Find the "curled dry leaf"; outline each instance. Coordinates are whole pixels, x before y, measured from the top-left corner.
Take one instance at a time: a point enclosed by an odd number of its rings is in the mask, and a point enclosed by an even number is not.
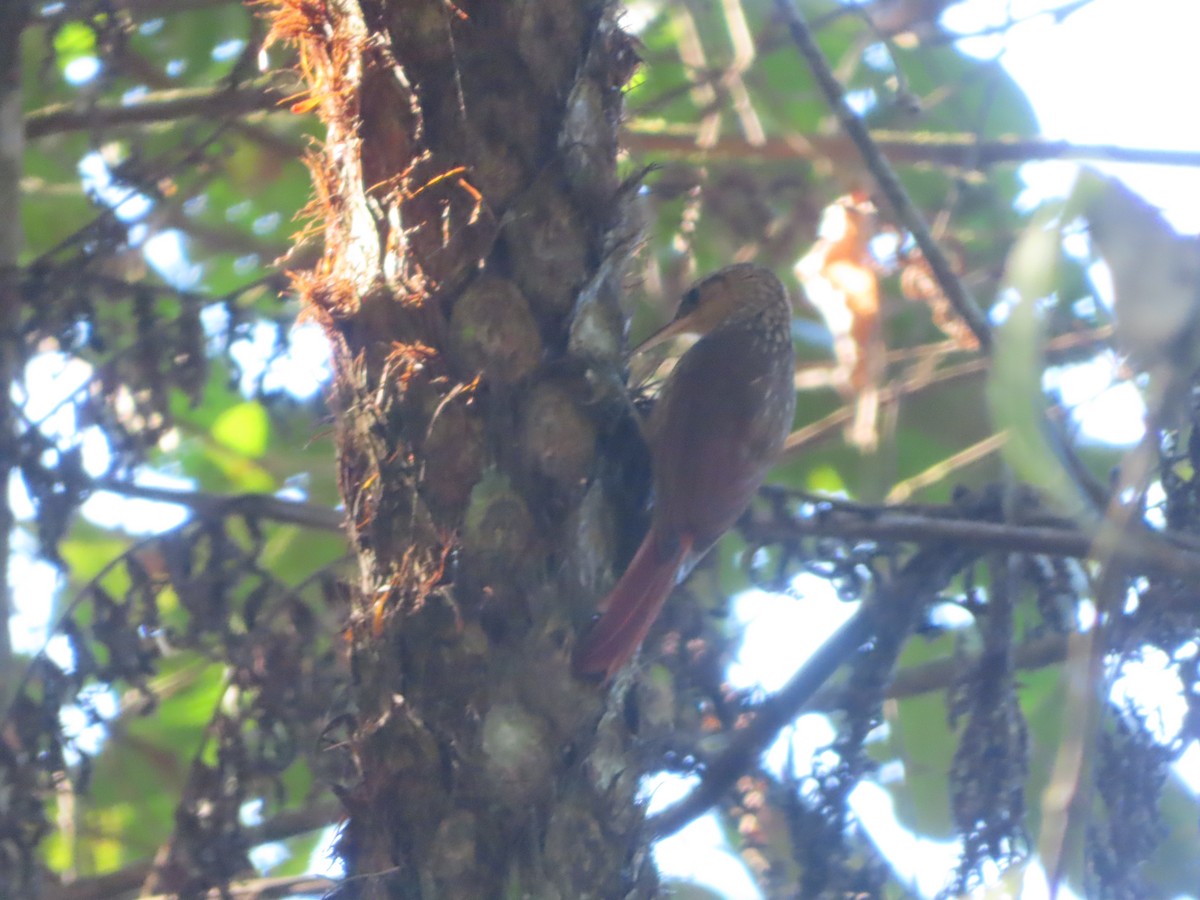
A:
[[[918,248],[913,248],[906,256],[900,274],[900,289],[906,299],[916,302],[922,302],[929,306],[934,324],[939,330],[964,350],[977,349],[978,340],[956,311],[939,284],[924,256]],[[963,269],[961,249],[947,242],[943,242],[955,274],[961,275]]]
[[[794,270],[808,297],[821,314],[833,338],[834,352],[840,374],[839,383],[843,395],[856,398],[855,416],[848,433],[849,442],[865,450],[873,450],[879,441],[876,423],[879,389],[885,374],[886,349],[882,333],[878,274],[870,254],[869,243],[875,233],[875,210],[863,193],[842,196],[825,210],[820,227],[820,237],[808,253],[797,262]]]

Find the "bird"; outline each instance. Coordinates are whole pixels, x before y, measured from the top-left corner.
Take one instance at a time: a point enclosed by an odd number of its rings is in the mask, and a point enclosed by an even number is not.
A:
[[[573,656],[575,673],[584,676],[602,675],[607,682],[635,655],[673,588],[744,512],[784,445],[792,425],[795,407],[794,350],[791,335],[791,309],[785,287],[769,269],[743,262],[723,268],[697,282],[685,293],[675,318],[636,349],[635,354],[687,333],[700,338],[684,353],[668,377],[647,422],[646,435],[650,449],[654,505],[649,530],[621,578],[599,604],[601,615],[583,634]]]

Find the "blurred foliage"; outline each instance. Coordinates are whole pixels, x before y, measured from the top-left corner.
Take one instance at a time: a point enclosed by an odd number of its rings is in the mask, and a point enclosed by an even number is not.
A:
[[[326,522],[278,521],[270,504],[228,502],[233,494],[280,495],[332,510],[339,503],[320,358],[290,358],[298,310],[283,270],[309,268],[320,252],[299,217],[312,192],[301,157],[316,135],[311,118],[287,111],[298,88],[285,50],[263,48],[265,22],[238,3],[78,0],[35,8],[22,32],[19,78],[31,132],[22,175],[19,341],[25,364],[55,353],[82,366],[80,386],[18,376],[15,453],[17,526],[60,575],[54,596],[34,597],[15,584],[24,617],[49,619],[47,653],[19,656],[0,677],[8,710],[0,752],[13,826],[0,827],[0,874],[61,897],[69,880],[132,872],[108,897],[136,891],[156,853],[185,873],[243,874],[259,820],[317,808],[349,766],[333,752],[348,678],[339,644],[346,542]],[[636,334],[662,322],[692,276],[750,257],[788,273],[810,247],[826,208],[872,183],[766,0],[653,2],[640,3],[643,68],[628,95],[629,173],[653,163],[645,178],[646,244],[628,302]],[[987,567],[973,560],[921,599],[953,603],[971,624],[949,632],[930,624],[898,647],[897,675],[952,658],[955,677],[917,695],[863,700],[861,741],[837,744],[838,766],[805,774],[778,805],[794,836],[819,833],[844,871],[826,886],[867,889],[883,868],[852,815],[831,835],[807,803],[841,779],[874,778],[892,764],[903,774],[882,781],[905,828],[941,840],[963,831],[955,810],[978,785],[979,756],[956,770],[968,728],[997,738],[996,761],[1021,772],[1025,816],[994,842],[963,857],[958,888],[973,886],[991,863],[1018,864],[1041,827],[1041,798],[1063,739],[1063,658],[1029,671],[1001,663],[1012,733],[987,732],[984,711],[968,702],[992,586]],[[955,455],[996,433],[976,352],[935,324],[936,290],[911,295],[905,285],[923,272],[905,228],[877,209],[870,254],[856,261],[880,283],[879,325],[887,354],[873,451],[852,445],[844,431],[854,399],[839,389],[826,323],[813,303],[798,302],[800,355],[815,383],[803,389],[795,428],[810,436],[779,465],[774,484],[873,504],[913,477],[918,511],[983,495],[1003,471],[995,452],[962,462]],[[1002,301],[1004,277],[1025,297],[1007,327],[1026,329],[1000,348],[1009,381],[991,381],[1001,421],[1038,452],[1016,471],[1035,483],[1054,452],[1041,439],[1043,350],[1054,365],[1107,353],[1106,332],[1059,353],[1053,342],[1110,324],[1086,277],[1088,260],[1062,253],[1058,230],[1049,237],[1050,253],[1012,275],[1014,241],[1047,240],[1013,204],[1020,183],[1015,167],[961,170],[933,160],[902,166],[901,181],[985,306]],[[921,39],[882,34],[861,15],[818,0],[803,4],[837,73],[868,124],[914,142],[967,133],[981,140],[1037,136],[1030,104],[997,63],[964,56],[936,26]],[[1188,725],[1169,741],[1147,739],[1149,714],[1108,705],[1096,775],[1107,787],[1092,825],[1093,855],[1069,879],[1095,896],[1168,896],[1198,885],[1195,802],[1167,766],[1195,736],[1199,707],[1192,678],[1187,687]],[[762,548],[734,537],[711,557],[719,577],[695,579],[691,588],[709,614],[752,581],[783,589],[799,570],[829,576],[846,599],[861,599],[898,570],[899,542],[848,538]],[[1010,597],[1010,642],[1071,632],[1075,605],[1090,602],[1087,577],[1029,580]],[[1150,643],[1183,665],[1198,623],[1179,581],[1146,577],[1134,584],[1144,608],[1169,608],[1172,618],[1131,622],[1113,653]],[[1181,431],[1165,439],[1168,506],[1180,531],[1197,531],[1192,477],[1180,473],[1196,442]],[[115,495],[141,499],[165,477],[177,479],[184,524],[165,526],[161,506],[129,507],[118,517],[96,514]],[[328,813],[270,832],[292,855],[275,873],[303,872]],[[723,691],[714,671],[708,709],[728,729],[750,701]],[[1111,448],[1090,448],[1100,479],[1118,456]],[[779,514],[790,522],[820,515],[798,501]],[[298,393],[284,382],[299,369],[314,381]],[[700,887],[676,885],[675,896],[710,896]],[[196,101],[185,110],[168,105],[189,90]],[[754,841],[731,827],[749,861]],[[741,16],[757,50],[745,56]],[[194,857],[218,847],[220,865]]]

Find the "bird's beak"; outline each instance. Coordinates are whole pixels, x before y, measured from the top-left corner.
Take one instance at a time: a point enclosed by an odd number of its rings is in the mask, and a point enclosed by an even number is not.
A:
[[[696,310],[673,320],[648,337],[632,351],[632,355],[640,354],[669,341],[678,336],[690,334],[701,334],[706,330],[698,320]]]

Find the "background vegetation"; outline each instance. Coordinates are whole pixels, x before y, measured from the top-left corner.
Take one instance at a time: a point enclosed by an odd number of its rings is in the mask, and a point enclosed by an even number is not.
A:
[[[0,660],[0,897],[92,898],[229,891],[238,897],[321,893],[334,883],[308,874],[321,833],[356,811],[380,839],[347,829],[348,896],[649,896],[657,889],[643,847],[713,807],[764,896],[906,896],[910,891],[848,801],[860,781],[879,784],[916,835],[961,843],[947,892],[1017,890],[1029,859],[1082,896],[1170,897],[1199,885],[1195,799],[1172,772],[1198,731],[1195,368],[1196,249],[1117,183],[1089,177],[1064,205],[1017,209],[1021,161],[1116,155],[1193,166],[1199,159],[1136,148],[1085,148],[1040,140],[1027,100],[998,64],[966,56],[937,21],[947,3],[868,3],[647,0],[620,14],[603,2],[516,4],[506,13],[451,1],[363,3],[376,43],[343,41],[348,4],[302,2],[246,7],[226,0],[8,2],[0,51],[0,192],[11,212],[0,225],[0,476],[9,487],[0,522],[9,539]],[[586,345],[584,325],[638,338],[666,318],[694,276],[744,259],[774,267],[797,292],[798,416],[788,449],[759,504],[673,601],[635,669],[609,688],[569,681],[570,637],[627,558],[645,521],[646,457],[620,383],[627,373],[619,349]],[[740,639],[728,598],[754,585],[815,605],[817,577],[847,610],[813,617],[834,636],[807,660],[785,632],[771,651],[792,676],[777,694],[731,687],[725,673]],[[1147,436],[1131,449],[1096,445],[1042,386],[1042,371],[1119,356],[1147,398]],[[394,228],[375,250],[425,266],[379,282],[412,291],[416,312],[371,318],[369,297],[343,273],[366,246],[337,155],[360,136],[370,215]],[[461,326],[480,265],[529,299],[475,329],[531,321],[501,354]],[[764,767],[759,758],[804,711],[825,713],[836,737],[819,753]],[[694,775],[697,793],[642,823],[630,800],[645,774]],[[383,43],[395,57],[390,89],[344,79],[357,52],[379,71]],[[404,696],[429,730],[393,731],[380,698]],[[403,529],[390,480],[421,498],[422,526]],[[487,796],[439,795],[424,775],[443,770]],[[1166,675],[1166,690],[1130,689],[1129,672],[1148,664]],[[1113,271],[1116,311],[1089,280],[1098,257]],[[394,342],[378,360],[355,352],[373,340]],[[396,113],[412,97],[421,127]],[[506,760],[501,734],[529,757]]]

